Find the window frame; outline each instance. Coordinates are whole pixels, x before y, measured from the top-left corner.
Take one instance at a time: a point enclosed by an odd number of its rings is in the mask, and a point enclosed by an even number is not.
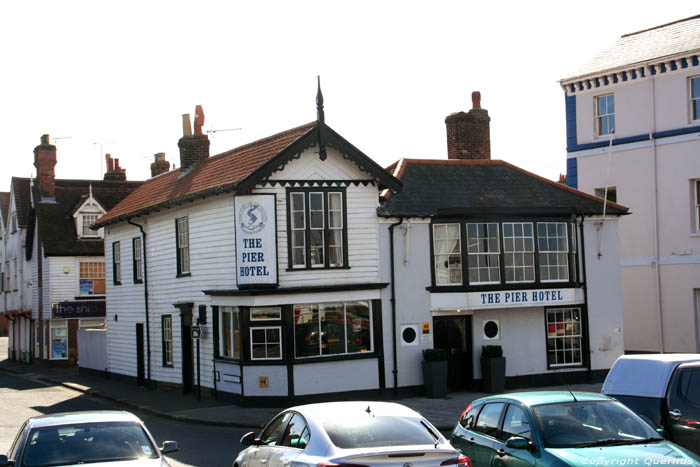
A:
[[[112,242],[112,253],[113,285],[117,286],[121,285],[121,250],[119,241]]]
[[[585,367],[587,360],[587,345],[586,318],[583,306],[571,305],[573,306],[547,307],[544,312],[545,336],[545,357],[548,369],[564,369],[568,368]],[[568,338],[579,338],[579,349],[580,361],[576,362],[562,363],[551,363],[549,357],[550,350],[549,343],[549,339],[565,339]],[[579,325],[579,334],[575,334],[549,337],[549,324],[555,325],[560,324],[558,321],[549,322],[549,314],[559,312],[567,312],[578,311],[579,317],[578,323]],[[566,325],[566,318],[561,323]],[[554,353],[558,350],[555,345]],[[566,351],[569,349],[563,348],[562,350]],[[572,347],[572,353],[575,348]]]
[[[173,326],[172,314],[163,314],[161,317],[161,332],[162,354],[162,367],[174,367]]]
[[[614,93],[606,93],[608,94],[599,95],[594,97],[595,132],[598,137],[610,136],[611,138],[615,133],[616,128],[615,119],[615,110]],[[600,106],[599,104],[602,99],[605,99],[606,113],[600,115],[599,110]],[[608,132],[603,133],[602,128],[602,122],[607,121]],[[613,111],[609,113],[609,101],[612,96],[612,101]],[[612,130],[610,130],[610,121],[612,121]]]
[[[508,285],[531,284],[540,282],[538,274],[539,273],[538,254],[538,240],[535,225],[537,223],[535,219],[527,221],[501,221],[501,236],[503,243],[503,265],[505,274],[501,283]],[[516,269],[519,268],[525,271],[529,268],[533,268],[533,280],[508,280],[508,269]],[[515,255],[523,255],[523,259],[528,254],[532,255],[532,265],[514,265],[509,266],[506,262],[506,254],[511,255],[515,258]],[[505,229],[506,223],[512,226],[513,233],[512,237],[514,246],[512,251],[506,251],[505,242],[506,242]],[[525,246],[525,240],[531,238],[533,242],[532,251],[528,251]],[[523,239],[523,250],[517,250],[515,244],[517,239]],[[527,236],[524,231],[524,226],[529,224],[532,232],[532,236]],[[516,236],[515,231],[515,225],[520,225],[523,232],[521,236]]]
[[[217,358],[239,361],[243,359],[243,337],[241,319],[242,312],[241,307],[235,306],[218,306],[218,353]],[[231,355],[225,355],[226,343],[225,322],[224,315],[231,314]],[[238,346],[235,344],[238,339]],[[236,347],[238,347],[238,352],[236,351]]]
[[[177,277],[185,277],[191,275],[191,255],[189,235],[189,216],[185,216],[175,219],[175,231],[176,253],[176,263]]]
[[[278,361],[284,359],[283,349],[283,345],[282,345],[284,338],[281,325],[275,326],[249,326],[249,359],[252,361]],[[277,342],[279,349],[279,357],[271,357],[267,356],[267,345],[274,342],[267,342],[267,330],[271,329],[277,330],[279,335],[279,342]],[[254,356],[253,347],[255,345],[259,345],[264,343],[266,357],[263,358]],[[265,330],[265,342],[253,342],[253,332],[256,330]]]
[[[500,222],[466,222],[465,224],[467,258],[467,273],[469,274],[471,269],[469,262],[469,257],[484,257],[495,256],[497,260],[498,281],[482,281],[472,282],[469,276],[467,279],[469,284],[474,286],[485,285],[500,284],[502,280],[501,273],[501,241]],[[481,232],[477,232],[476,242],[481,242],[486,240],[487,245],[492,237],[488,236],[488,225],[496,225],[496,238],[497,251],[493,252],[489,251],[485,252],[469,252],[470,243],[469,228],[470,225],[476,225],[478,230],[480,226],[486,226],[487,236],[485,237],[480,237]],[[477,265],[477,271],[484,269]],[[488,266],[487,264],[487,269],[492,269]]]
[[[89,227],[91,223],[95,222],[99,219],[100,215],[99,213],[80,213],[80,219],[81,229],[79,237],[82,238],[96,238],[100,237],[99,230],[93,230]],[[86,219],[93,218],[95,219],[91,222]]]
[[[287,187],[286,192],[287,216],[287,241],[288,271],[295,271],[349,269],[348,254],[347,197],[347,187]],[[312,228],[311,223],[312,214],[310,201],[311,194],[322,194],[322,210],[323,228]],[[323,246],[322,244],[323,264],[311,264],[312,254],[311,237],[312,231],[322,231]],[[330,195],[336,193],[340,195],[342,212],[340,218],[341,228],[331,228]],[[303,197],[303,216],[304,228],[294,225],[294,212],[299,214],[300,210],[293,210],[293,197],[298,197],[301,193]],[[331,264],[331,247],[342,249],[340,257],[342,264],[336,265]],[[293,232],[303,232],[303,247],[293,246]],[[332,232],[341,231],[342,239],[339,245],[331,245]],[[303,248],[304,263],[295,264],[295,256],[294,251]]]
[[[688,80],[689,84],[689,102],[690,110],[689,114],[691,123],[700,121],[700,74],[695,76],[691,76]],[[699,89],[698,96],[693,96],[694,84],[697,81]]]
[[[567,283],[571,282],[570,261],[570,250],[569,227],[570,223],[566,222],[547,221],[545,222],[536,222],[537,230],[537,238],[538,244],[537,249],[537,253],[539,257],[539,268],[540,272],[539,279],[539,283],[550,283],[563,282]],[[558,225],[563,225],[564,227],[565,242],[564,240],[565,249],[564,251],[556,250],[541,250],[539,247],[539,242],[541,241],[541,237],[539,233],[539,225],[549,225],[551,224]],[[555,279],[542,279],[542,267],[554,268],[558,270],[560,268],[564,268],[567,277],[564,279],[559,278]],[[543,258],[551,254],[558,255],[562,255],[566,262],[565,269],[563,265],[553,265],[548,262],[546,266],[543,265]],[[548,231],[546,238],[550,239]],[[553,238],[561,238],[556,236]],[[549,274],[551,278],[551,271]]]
[[[700,233],[700,179],[692,179],[693,187],[694,209],[694,233]]]
[[[139,236],[132,239],[132,253],[133,275],[133,284],[139,284],[143,283],[143,250],[142,246],[143,244],[142,237]]]
[[[106,296],[106,265],[104,261],[96,261],[92,260],[90,261],[80,261],[78,265],[78,296]],[[92,288],[93,292],[85,294],[81,293],[80,282],[82,280],[100,280],[104,281],[105,291],[102,293],[95,293],[95,285],[93,281]],[[100,267],[92,266],[92,267],[97,269],[91,269],[91,265],[101,265],[102,278],[97,274],[98,277],[83,277],[82,270],[83,265],[85,265],[85,269],[87,273],[96,271],[99,272]]]
[[[70,344],[69,346],[70,338],[69,325],[67,319],[50,319],[49,322],[49,334],[51,341],[51,345],[49,349],[49,360],[67,360],[70,355]],[[64,337],[65,345],[65,357],[54,357],[54,351],[53,342],[56,338],[54,336],[54,329],[65,329],[65,336],[58,336],[60,337]]]
[[[430,247],[432,267],[432,275],[434,284],[439,287],[465,286],[464,275],[464,269],[465,265],[464,256],[464,250],[462,247],[464,240],[464,235],[462,226],[465,222],[437,222],[435,223],[431,223],[430,234]],[[435,226],[448,226],[450,225],[457,225],[458,229],[459,252],[451,254],[450,253],[438,255],[441,256],[449,256],[454,255],[460,257],[460,263],[459,267],[460,273],[460,282],[453,282],[438,284],[437,279],[437,264],[435,260],[436,256],[437,256],[435,247],[437,239],[435,233]],[[448,260],[448,279],[449,277],[449,258]]]

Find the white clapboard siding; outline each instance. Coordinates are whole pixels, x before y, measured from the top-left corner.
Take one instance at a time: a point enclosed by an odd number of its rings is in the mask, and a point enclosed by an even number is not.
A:
[[[37,266],[38,262],[42,260],[43,256],[38,255],[39,250],[38,241],[38,228],[34,229],[32,248],[32,285],[33,283],[32,292],[32,320],[39,320],[39,286],[38,288],[39,280],[39,271]]]
[[[51,319],[50,287],[50,261],[48,257],[45,257],[43,253],[44,249],[41,246],[41,255],[35,259],[42,262],[42,306],[44,319]]]
[[[234,193],[229,193],[191,202],[134,220],[147,232],[146,247],[148,273],[151,349],[151,378],[156,381],[178,383],[182,382],[180,314],[174,303],[194,303],[193,318],[197,318],[199,305],[207,305],[207,330],[200,342],[201,381],[204,387],[213,387],[213,333],[210,299],[202,290],[230,290],[236,288]],[[254,188],[253,194],[274,193],[277,197],[276,213],[277,217],[279,278],[281,287],[296,287],[352,283],[379,282],[379,272],[377,224],[378,188],[373,184],[346,187],[348,251],[350,269],[287,271],[288,257],[287,247],[286,188],[263,186]],[[106,227],[107,318],[109,371],[132,376],[136,376],[136,323],[145,323],[144,298],[144,285],[132,283],[132,239],[140,234],[139,229],[124,222]],[[369,180],[369,176],[329,147],[329,158],[322,163],[311,149],[273,176],[278,179]],[[186,216],[189,220],[190,276],[177,278],[175,219]],[[165,314],[172,315],[174,367],[162,367],[161,317]],[[112,279],[112,244],[115,240],[120,242],[122,273],[121,285],[115,286]]]

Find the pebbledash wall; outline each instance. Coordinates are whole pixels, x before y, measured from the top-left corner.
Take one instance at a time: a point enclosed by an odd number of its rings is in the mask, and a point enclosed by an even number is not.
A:
[[[700,96],[700,42],[697,38],[700,16],[690,18],[624,36],[575,76],[560,80],[566,95],[568,185],[589,193],[602,193],[606,185],[615,191],[616,201],[629,207],[631,214],[620,220],[620,255],[625,325],[625,351],[630,352],[695,352],[700,350],[700,179],[700,114],[693,107]],[[614,101],[614,134],[603,134],[597,124],[596,103],[603,95]]]
[[[375,390],[381,386],[381,332],[373,336],[372,347],[368,351],[355,354],[303,359],[293,357],[293,305],[302,304],[364,302],[371,307],[371,324],[377,326],[381,321],[379,270],[379,256],[376,209],[378,205],[378,188],[364,172],[334,149],[328,148],[327,160],[320,162],[317,147],[311,147],[271,177],[270,181],[281,180],[333,181],[335,187],[343,186],[346,195],[347,245],[347,268],[295,270],[288,268],[287,226],[287,186],[284,182],[257,186],[249,195],[273,195],[275,199],[277,267],[280,287],[247,293],[237,288],[236,228],[235,195],[231,192],[132,219],[146,231],[146,246],[150,343],[150,377],[153,381],[184,385],[183,347],[192,343],[183,332],[180,307],[191,309],[194,325],[200,316],[200,306],[205,308],[206,324],[201,326],[199,372],[195,353],[192,371],[194,382],[200,377],[202,388],[239,396],[300,396],[341,391]],[[138,322],[145,325],[144,283],[133,283],[131,272],[133,239],[141,236],[139,229],[126,223],[106,226],[107,312],[109,372],[137,378],[137,360],[136,331]],[[233,332],[249,333],[254,324],[249,317],[251,308],[280,307],[281,319],[260,321],[257,326],[282,328],[281,357],[252,361],[249,348],[239,350],[244,354],[237,358],[224,358],[218,350],[223,338],[219,315],[226,307],[237,308],[242,325]],[[177,267],[175,219],[188,217],[189,231],[190,275],[177,277]],[[172,362],[167,362],[163,354],[163,316],[172,320]],[[117,242],[121,245],[122,280],[120,285],[114,285],[112,245]],[[249,334],[241,341],[251,343]],[[362,179],[367,183],[349,183]]]

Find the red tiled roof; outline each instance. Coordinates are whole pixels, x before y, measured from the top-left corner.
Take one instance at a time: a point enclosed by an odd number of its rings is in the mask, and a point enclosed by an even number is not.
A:
[[[182,177],[182,168],[165,173],[146,181],[142,186],[129,195],[98,221],[96,225],[104,225],[120,218],[124,219],[170,203],[189,199],[223,187],[234,185],[248,176],[314,127],[317,122],[311,122],[259,140],[208,158],[200,163]]]

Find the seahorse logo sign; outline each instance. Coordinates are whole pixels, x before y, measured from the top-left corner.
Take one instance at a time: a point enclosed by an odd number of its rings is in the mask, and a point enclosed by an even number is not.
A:
[[[241,209],[238,215],[238,221],[241,228],[246,234],[253,234],[261,232],[267,226],[267,214],[262,205],[253,201],[244,203],[241,207]]]

